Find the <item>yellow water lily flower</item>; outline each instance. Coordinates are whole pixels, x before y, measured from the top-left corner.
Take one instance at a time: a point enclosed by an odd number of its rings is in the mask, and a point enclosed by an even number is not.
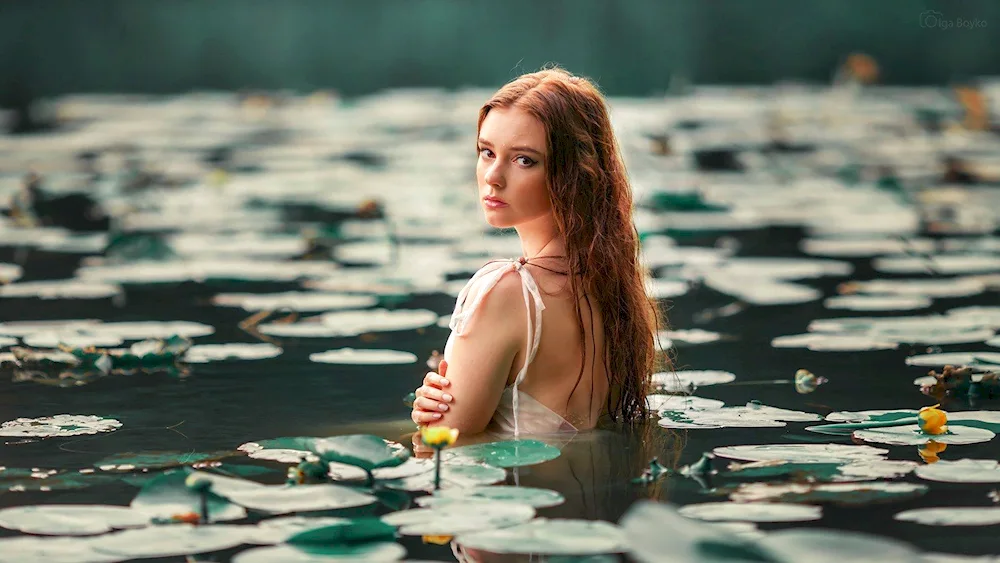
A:
[[[921,408],[918,414],[918,419],[919,425],[922,431],[927,434],[938,435],[947,432],[947,414],[936,407],[940,406],[936,404],[932,406]]]
[[[445,545],[449,543],[454,537],[449,535],[423,535],[422,538],[423,543],[426,543],[438,545]]]
[[[928,464],[937,462],[939,459],[938,454],[946,449],[947,445],[946,444],[937,442],[933,440],[929,440],[926,444],[918,449],[918,453],[923,460]]]
[[[456,441],[459,434],[459,430],[441,426],[423,426],[420,432],[422,442],[427,446],[436,449],[438,449],[452,445]]]

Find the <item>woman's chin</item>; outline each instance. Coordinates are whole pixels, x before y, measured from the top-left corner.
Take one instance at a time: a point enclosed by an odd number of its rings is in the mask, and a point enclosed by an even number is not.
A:
[[[504,214],[494,210],[485,210],[485,221],[491,226],[495,228],[510,228],[516,225],[509,217],[504,217]]]

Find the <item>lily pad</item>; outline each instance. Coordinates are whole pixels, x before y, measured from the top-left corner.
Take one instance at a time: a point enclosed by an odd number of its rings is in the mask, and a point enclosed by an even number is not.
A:
[[[896,238],[851,238],[826,238],[804,239],[798,244],[804,253],[813,255],[837,257],[871,257],[883,254],[891,254],[915,251],[926,253],[935,251],[935,244],[933,240],[924,238],[918,239],[913,238],[904,240]]]
[[[290,538],[302,532],[336,524],[350,522],[348,518],[329,517],[287,516],[265,519],[257,524],[257,530],[249,535],[248,542],[263,545],[284,543]]]
[[[441,489],[458,488],[469,488],[484,485],[491,485],[505,480],[507,475],[505,469],[484,464],[471,464],[455,465],[446,463],[441,466]],[[434,472],[425,472],[420,474],[399,479],[381,481],[382,486],[387,488],[414,492],[434,490]]]
[[[945,434],[930,435],[921,431],[919,425],[913,424],[896,427],[874,428],[854,431],[852,435],[855,439],[867,442],[895,445],[923,445],[929,440],[944,444],[968,444],[984,442],[991,440],[995,437],[995,433],[986,429],[951,425]]]
[[[332,262],[242,260],[211,258],[196,260],[174,261],[141,261],[132,263],[83,267],[77,270],[76,276],[84,280],[123,284],[140,285],[163,283],[202,282],[209,280],[236,281],[262,281],[291,282],[303,278],[324,278],[335,274],[339,267]]]
[[[825,502],[848,506],[905,500],[918,497],[926,493],[929,488],[925,485],[876,481],[853,483],[749,483],[741,484],[728,494],[731,501],[738,502],[779,502],[812,504]]]
[[[21,492],[35,491],[46,492],[60,490],[66,490],[81,489],[93,486],[111,483],[117,480],[114,477],[98,474],[92,469],[60,471],[59,470],[8,468],[0,467],[0,491]]]
[[[764,538],[758,541],[757,545],[775,561],[822,563],[841,563],[845,561],[877,561],[881,563],[912,563],[919,559],[919,552],[909,545],[894,539],[847,531],[809,528],[803,529],[784,530],[770,533]]]
[[[494,486],[474,487],[463,489],[449,489],[438,491],[432,496],[419,497],[416,501],[418,505],[426,507],[434,507],[455,502],[472,502],[484,500],[510,502],[524,504],[537,508],[545,508],[559,505],[566,501],[560,493],[551,490],[537,488],[496,485]]]
[[[179,337],[192,338],[210,335],[215,332],[214,327],[195,322],[183,321],[137,321],[135,322],[112,322],[87,325],[82,330],[91,335],[106,337],[116,337],[128,341],[138,341],[152,339],[167,339],[173,337]]]
[[[39,332],[50,332],[54,331],[59,332],[84,330],[95,326],[102,323],[98,320],[83,320],[26,321],[16,321],[0,323],[0,335],[22,337]]]
[[[984,526],[1000,524],[1000,507],[936,507],[903,511],[895,515],[896,520],[912,522],[927,525],[950,526]]]
[[[529,439],[514,440],[476,444],[452,448],[443,453],[443,459],[447,461],[459,458],[485,463],[494,467],[505,468],[527,466],[545,462],[559,457],[561,453],[559,449],[539,440]]]
[[[311,450],[324,462],[338,462],[358,467],[369,472],[378,468],[394,467],[402,464],[410,458],[410,452],[400,444],[386,440],[374,435],[347,435],[318,439],[313,442]]]
[[[420,309],[409,310],[405,309],[390,310],[382,309],[372,309],[359,311],[341,311],[323,314],[319,318],[319,324],[314,321],[283,324],[263,324],[258,327],[261,333],[274,336],[307,336],[338,337],[356,336],[366,333],[397,331],[418,329],[436,324],[439,316],[432,311]]]
[[[432,471],[434,467],[433,459],[411,458],[398,466],[377,468],[372,470],[372,476],[377,480],[391,480],[409,477]],[[367,472],[359,467],[345,463],[329,462],[329,475],[332,479],[340,481],[367,480]]]
[[[712,343],[721,340],[722,335],[718,333],[699,329],[688,329],[684,330],[666,330],[657,332],[657,340],[660,342],[661,350],[665,350],[671,347],[663,343],[676,342],[692,345]]]
[[[248,534],[253,527],[227,525],[193,526],[186,524],[175,524],[113,533],[93,540],[91,545],[93,550],[127,559],[180,556],[218,551],[234,547],[246,543]]]
[[[986,287],[981,281],[965,278],[953,278],[951,279],[878,279],[862,281],[850,281],[845,286],[852,292],[877,295],[920,296],[931,298],[953,298],[977,295],[985,291]]]
[[[95,434],[114,431],[122,427],[122,423],[114,419],[91,415],[70,415],[64,414],[50,417],[32,418],[20,418],[3,423],[0,427],[0,436],[23,437],[62,437]]]
[[[309,359],[314,362],[323,363],[359,365],[382,365],[409,364],[416,363],[418,359],[416,355],[406,352],[393,350],[341,348],[320,353],[310,354]]]
[[[215,361],[238,359],[243,360],[257,360],[278,357],[282,352],[281,348],[269,343],[241,344],[234,343],[230,344],[211,344],[195,345],[189,348],[182,361],[193,363],[205,363]]]
[[[112,347],[121,345],[125,340],[115,335],[89,334],[85,332],[56,332],[39,332],[27,335],[22,339],[25,346],[40,348],[57,348],[61,346],[67,346],[71,348],[84,348],[92,346],[99,347]]]
[[[922,465],[915,470],[915,474],[922,479],[941,482],[958,483],[1000,483],[1000,464],[996,460],[976,459],[961,459],[954,461],[940,460],[932,464]]]
[[[1000,369],[1000,353],[994,352],[953,352],[945,353],[918,355],[909,357],[905,359],[906,365],[928,367],[939,367],[947,365],[972,367],[990,369],[996,368]]]
[[[772,339],[771,346],[775,348],[804,348],[814,351],[832,351],[836,352],[880,350],[890,350],[898,348],[898,343],[879,337],[860,335],[808,333],[804,334],[782,336]]]
[[[22,267],[15,264],[0,263],[0,285],[6,284],[17,280],[23,275],[23,271]]]
[[[915,416],[918,414],[918,410],[895,409],[890,410],[843,411],[834,412],[827,415],[825,419],[830,422],[863,422],[876,419],[882,421],[886,421]]]
[[[326,546],[321,549],[313,548],[307,551],[293,545],[279,545],[245,550],[233,556],[232,563],[322,563],[341,560],[358,562],[363,561],[397,561],[406,556],[406,549],[400,544],[389,542],[376,542],[353,545],[349,544]]]
[[[752,461],[760,461],[781,460],[800,463],[813,462],[831,462],[835,463],[882,460],[889,450],[863,445],[825,444],[772,444],[770,445],[755,445],[727,446],[715,448],[712,452],[718,457]]]
[[[458,535],[456,542],[465,548],[477,549],[500,554],[586,555],[625,552],[628,548],[628,542],[621,528],[608,522],[564,519],[547,519],[539,518],[524,524],[507,528]]]
[[[382,517],[383,522],[400,528],[400,533],[404,535],[456,535],[462,533],[509,527],[527,522],[535,517],[535,509],[529,505],[514,502],[500,501],[491,501],[480,499],[466,502],[442,504],[429,508],[420,508],[396,512]]]
[[[93,535],[107,532],[119,528],[143,527],[150,523],[150,516],[132,510],[127,507],[96,505],[37,505],[12,507],[0,510],[0,526],[30,534],[71,536],[76,535]]]
[[[101,283],[91,283],[72,279],[57,281],[37,281],[11,284],[0,287],[0,298],[28,298],[32,297],[44,299],[96,299],[112,297],[122,294],[122,288],[116,285]]]
[[[923,309],[931,306],[932,302],[930,298],[924,296],[908,295],[847,295],[825,299],[824,306],[829,309],[843,309],[857,311],[891,311]]]
[[[186,480],[193,472],[187,469],[177,469],[168,471],[152,479],[145,484],[131,503],[131,507],[137,512],[144,513],[151,517],[170,519],[176,516],[191,513],[199,514],[201,509],[201,496],[186,485]],[[245,509],[209,490],[207,494],[207,513],[210,521],[219,521],[238,520],[246,517]]]
[[[221,306],[240,307],[248,311],[264,311],[287,310],[302,312],[321,312],[344,309],[364,309],[378,305],[378,298],[370,295],[324,292],[286,292],[273,294],[255,294],[241,293],[219,294],[213,298],[213,303]]]
[[[821,420],[820,416],[816,414],[789,410],[751,403],[743,407],[725,407],[702,411],[691,410],[685,411],[674,411],[666,410],[662,411],[659,426],[666,428],[690,428],[763,427],[777,427],[784,426],[786,421],[804,422]]]
[[[318,484],[314,485],[299,485],[289,486],[285,485],[267,486],[227,492],[226,496],[235,503],[254,510],[275,514],[342,509],[370,505],[378,500],[374,497],[351,488],[333,484]]]
[[[708,410],[720,408],[724,406],[724,402],[718,400],[686,395],[649,394],[647,397],[647,407],[652,411],[657,413],[664,410],[680,411],[695,410]]]
[[[112,563],[120,561],[121,557],[98,552],[92,548],[93,540],[87,537],[52,537],[20,536],[0,539],[0,562],[5,563],[39,562],[52,563]]]
[[[311,451],[304,449],[307,444],[301,440],[315,440],[315,438],[278,438],[280,439],[263,440],[259,442],[250,442],[240,445],[236,450],[244,452],[251,458],[288,463],[299,463],[304,458],[314,455]]]
[[[205,461],[219,459],[232,453],[227,451],[198,453],[194,451],[181,452],[177,451],[158,451],[154,452],[122,453],[108,456],[92,464],[103,471],[114,471],[125,472],[167,468],[193,464]]]
[[[1000,271],[1000,257],[993,255],[981,254],[938,254],[924,257],[908,256],[889,256],[877,258],[873,261],[873,266],[877,271],[895,274],[925,273],[929,271],[939,275],[947,275],[981,273],[986,273]]]
[[[685,517],[711,521],[773,522],[794,522],[816,520],[822,518],[822,508],[818,506],[807,506],[794,504],[750,502],[746,503],[724,502],[690,504],[680,508],[678,512]]]
[[[729,295],[746,303],[763,306],[799,304],[819,300],[823,295],[822,291],[805,285],[766,278],[747,278],[739,275],[729,274],[724,274],[716,272],[704,276],[703,281],[705,285],[721,293]]]
[[[693,388],[732,382],[736,379],[735,374],[729,372],[713,370],[681,370],[673,372],[662,372],[654,373],[652,377],[652,384],[658,389],[668,393],[685,392]]]

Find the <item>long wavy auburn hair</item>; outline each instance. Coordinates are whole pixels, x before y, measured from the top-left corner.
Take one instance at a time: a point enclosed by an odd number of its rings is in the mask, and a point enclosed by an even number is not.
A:
[[[580,301],[594,296],[603,317],[605,345],[605,366],[610,381],[606,412],[613,421],[632,423],[646,420],[646,398],[656,364],[654,336],[659,325],[658,309],[646,292],[644,270],[639,261],[639,238],[633,222],[633,200],[631,188],[612,126],[604,97],[592,82],[557,68],[550,68],[524,75],[503,86],[479,111],[478,128],[493,108],[519,108],[539,119],[545,126],[547,137],[547,187],[558,229],[565,239],[570,276],[570,290],[575,302],[581,344],[586,354],[584,322]],[[585,357],[573,393],[582,379]]]

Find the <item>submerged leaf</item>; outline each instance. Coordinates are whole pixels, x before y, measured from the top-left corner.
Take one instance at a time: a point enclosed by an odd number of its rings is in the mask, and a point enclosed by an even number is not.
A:
[[[529,439],[514,440],[476,444],[454,448],[447,451],[443,459],[450,460],[457,458],[462,458],[488,464],[496,467],[505,468],[517,467],[537,464],[557,458],[561,455],[560,450],[539,440]]]

